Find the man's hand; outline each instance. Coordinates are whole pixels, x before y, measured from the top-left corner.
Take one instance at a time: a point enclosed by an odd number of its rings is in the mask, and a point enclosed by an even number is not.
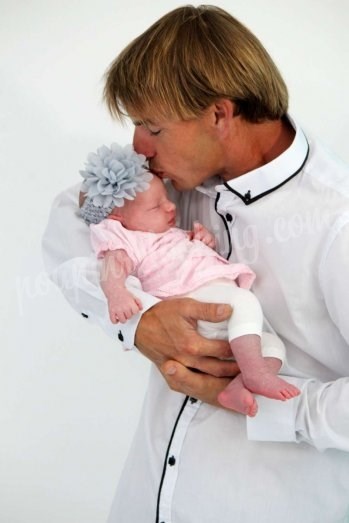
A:
[[[161,370],[170,388],[173,390],[198,399],[206,403],[222,408],[222,404],[218,402],[217,398],[219,394],[231,381],[231,380],[239,371],[238,367],[236,363],[232,363],[232,367],[231,372],[235,371],[231,378],[216,377],[206,374],[194,372],[192,369],[189,369],[178,362],[169,360],[163,365]]]
[[[209,340],[199,335],[197,331],[197,320],[203,320],[213,322],[220,322],[230,317],[232,310],[230,305],[205,303],[188,298],[176,298],[160,302],[144,313],[138,325],[136,335],[135,344],[142,353],[157,365],[171,389],[191,395],[198,399],[217,405],[216,398],[218,394],[238,372],[238,368],[235,362],[220,360],[232,356],[229,342],[220,340]]]

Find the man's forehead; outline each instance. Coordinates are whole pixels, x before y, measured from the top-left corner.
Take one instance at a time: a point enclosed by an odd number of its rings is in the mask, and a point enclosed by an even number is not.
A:
[[[146,125],[152,125],[154,126],[159,124],[159,120],[157,120],[154,118],[142,117],[138,117],[130,116],[130,118],[135,126]]]
[[[128,118],[132,121],[134,125],[145,125],[158,126],[164,122],[168,122],[174,119],[170,116],[166,116],[168,111],[161,111],[161,106],[154,104],[154,105],[141,108],[128,108],[127,114]]]

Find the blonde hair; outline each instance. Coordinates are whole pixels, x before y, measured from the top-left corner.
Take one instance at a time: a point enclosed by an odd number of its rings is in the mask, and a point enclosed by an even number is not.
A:
[[[125,115],[131,115],[146,121],[156,114],[156,118],[185,120],[197,117],[213,103],[222,98],[230,99],[235,105],[235,113],[252,122],[278,119],[286,114],[288,103],[288,95],[286,86],[277,68],[268,53],[256,37],[243,25],[228,13],[217,7],[205,5],[197,7],[188,5],[174,10],[165,15],[129,44],[117,57],[107,70],[104,94],[104,98],[112,115],[122,121]]]

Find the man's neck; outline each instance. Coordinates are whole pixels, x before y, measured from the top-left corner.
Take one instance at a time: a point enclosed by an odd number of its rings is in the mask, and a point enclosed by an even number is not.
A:
[[[258,124],[254,124],[241,120],[237,124],[234,128],[231,138],[231,146],[229,148],[226,171],[220,175],[226,181],[235,178],[269,163],[288,149],[294,140],[295,131],[286,117],[280,120],[263,122]]]

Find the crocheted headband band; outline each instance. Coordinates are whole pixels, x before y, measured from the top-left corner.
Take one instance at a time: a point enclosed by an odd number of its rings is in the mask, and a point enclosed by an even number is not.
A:
[[[80,209],[80,215],[88,225],[98,223],[107,217],[111,212],[114,207],[123,207],[125,199],[132,200],[136,197],[136,193],[146,191],[149,187],[149,182],[152,178],[152,174],[147,170],[146,161],[146,157],[135,152],[131,145],[123,147],[117,144],[113,143],[110,148],[104,145],[97,150],[97,153],[89,153],[85,170],[79,172],[84,179],[82,184],[81,191],[86,194],[85,200]]]

